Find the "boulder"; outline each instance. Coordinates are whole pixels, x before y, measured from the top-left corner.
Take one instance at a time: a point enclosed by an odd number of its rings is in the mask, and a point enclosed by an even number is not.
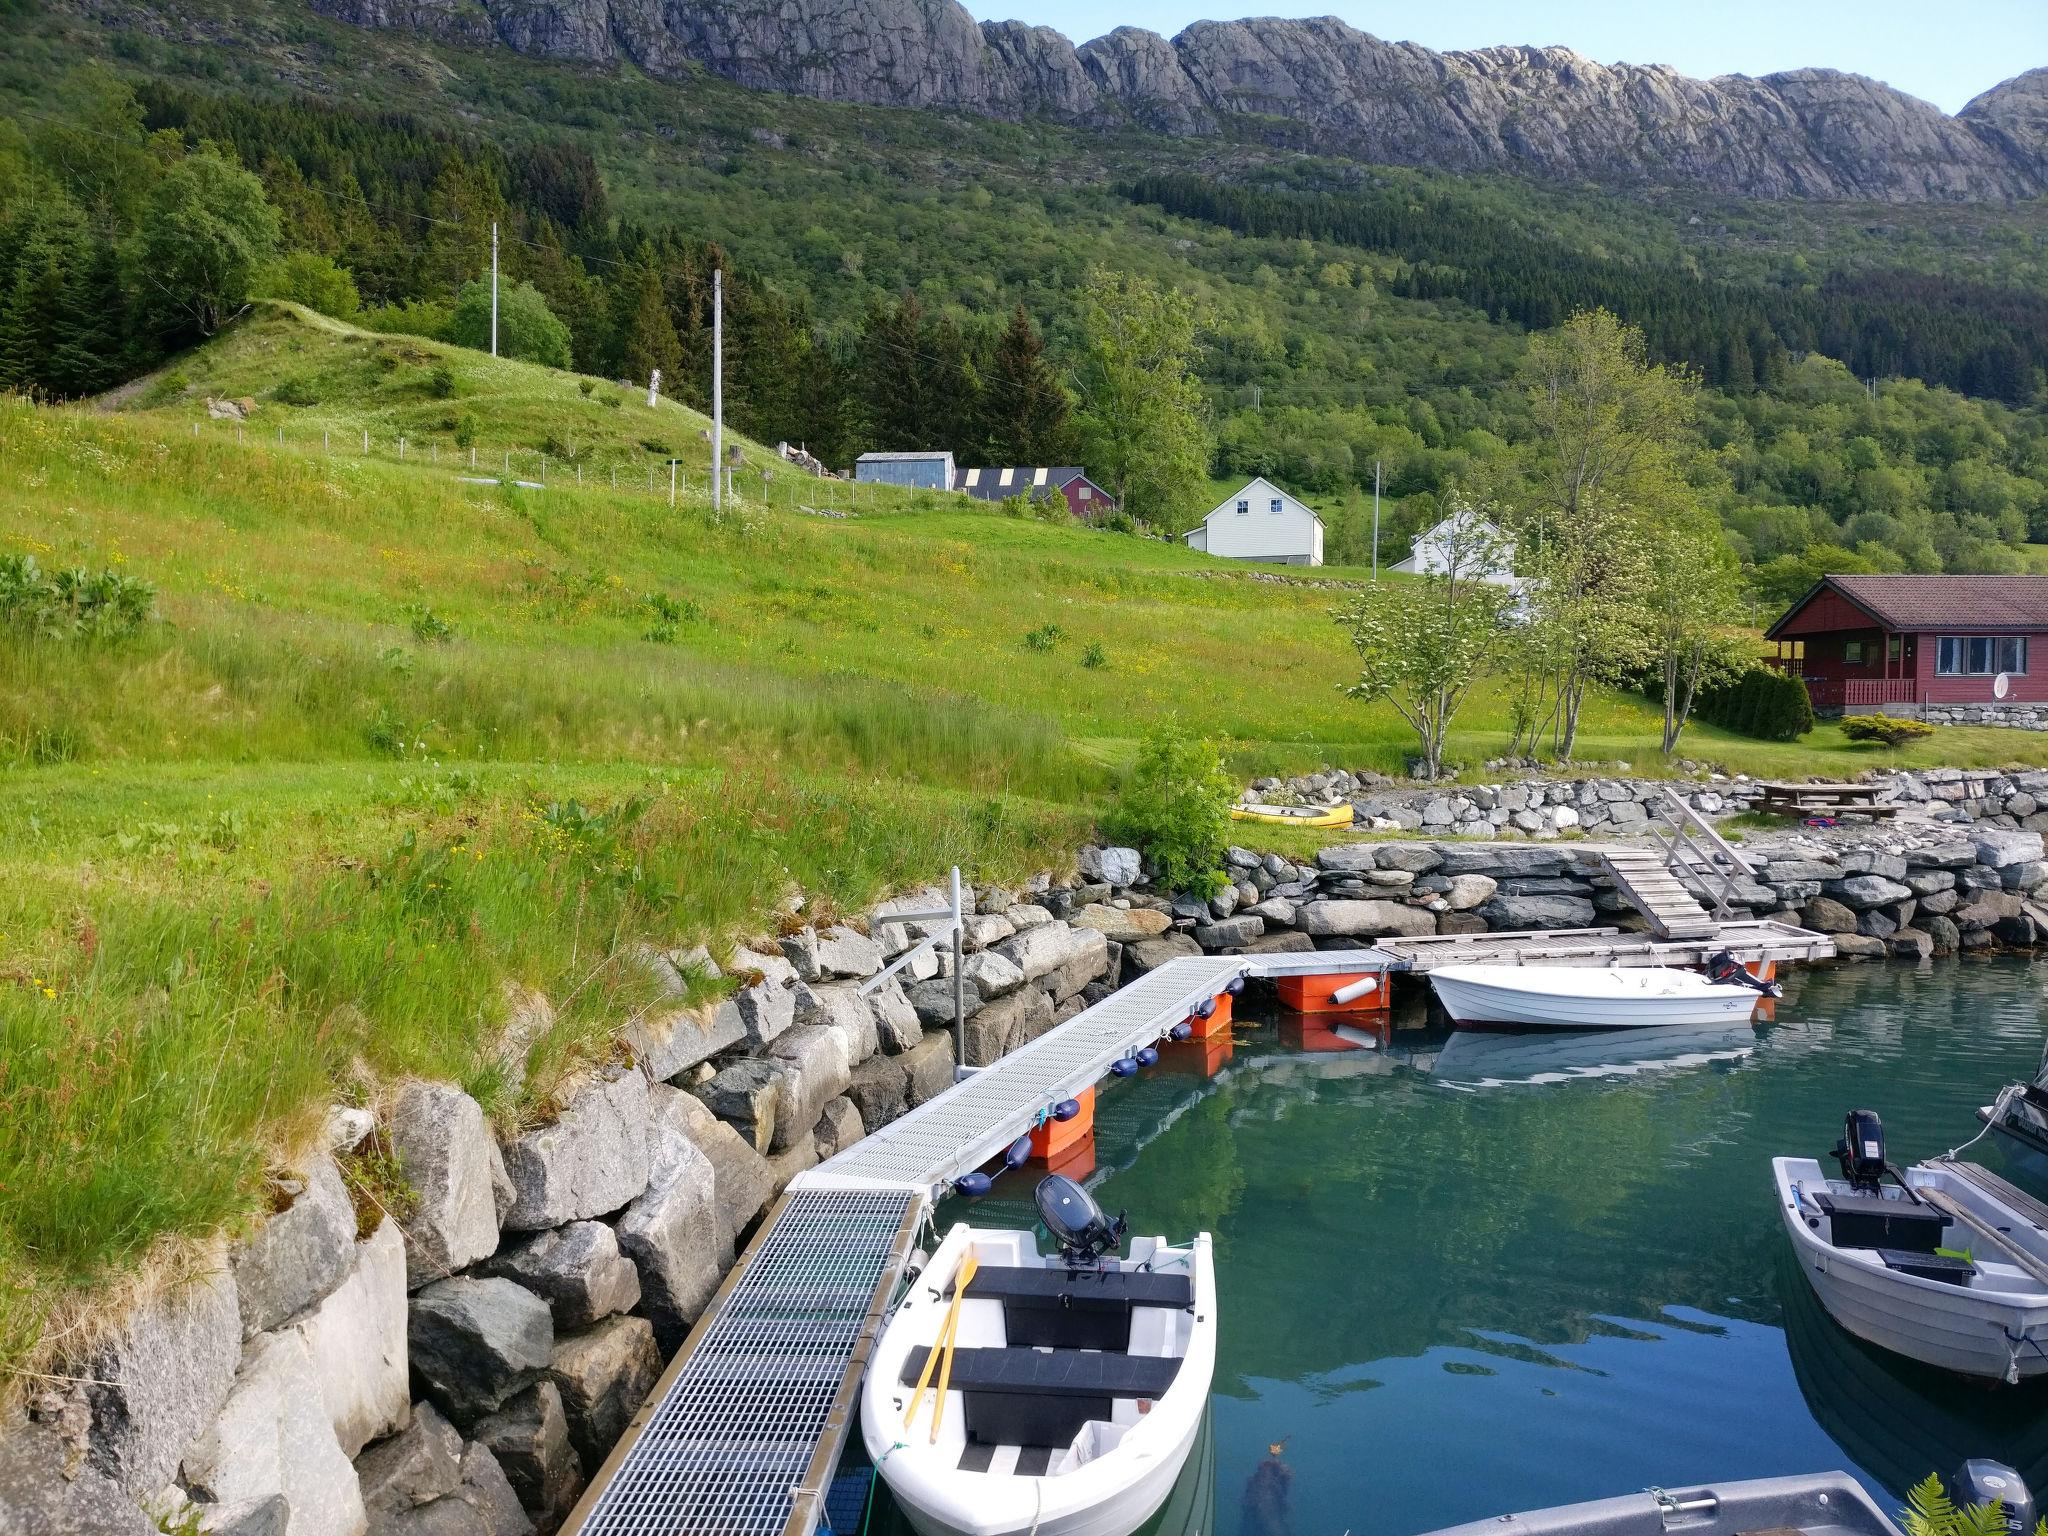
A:
[[[1027,979],[1026,972],[1001,950],[988,950],[966,955],[961,966],[961,976],[984,1003],[1007,995],[1023,987]],[[1030,930],[1020,937],[1033,944],[1039,943],[1038,935],[1053,935],[1061,930],[1048,926]],[[944,1017],[950,1022],[952,1005],[949,978],[939,982],[945,988]]]
[[[1147,973],[1170,960],[1190,956],[1199,956],[1202,952],[1199,945],[1187,935],[1175,932],[1162,935],[1158,938],[1126,944],[1123,948],[1123,974],[1126,981]]]
[[[1816,896],[1805,908],[1802,914],[1802,923],[1806,928],[1823,933],[1842,934],[1856,932],[1858,920],[1856,912],[1843,903],[1825,896]]]
[[[799,979],[809,982],[827,981],[839,978],[865,979],[880,970],[885,962],[881,946],[866,934],[843,924],[820,931],[810,927],[780,940],[780,948]]]
[[[1839,856],[1840,869],[1843,875],[1873,874],[1892,881],[1903,881],[1907,873],[1907,860],[1901,856],[1867,848],[1845,850]]]
[[[1391,852],[1397,846],[1422,846],[1418,845],[1396,845],[1352,844],[1320,848],[1315,855],[1316,866],[1320,871],[1342,875],[1357,875],[1379,867],[1379,855],[1382,850]]]
[[[629,1020],[619,1033],[645,1076],[652,1082],[671,1079],[722,1051],[733,1048],[748,1039],[747,1023],[738,1004],[729,998],[706,1007],[688,1009],[668,1007],[649,1009]]]
[[[1196,927],[1192,932],[1196,941],[1205,951],[1218,952],[1250,943],[1262,936],[1265,930],[1263,919],[1255,916],[1245,915],[1228,918]]]
[[[901,1058],[906,1080],[910,1107],[921,1105],[952,1086],[954,1081],[954,1042],[950,1034],[935,1032],[928,1034],[919,1044]]]
[[[640,1281],[635,1265],[621,1254],[614,1230],[601,1222],[584,1220],[550,1230],[496,1255],[483,1268],[482,1273],[515,1281],[548,1303],[557,1332],[586,1328],[601,1319],[631,1310],[640,1300]],[[689,1099],[674,1089],[664,1090],[676,1099]]]
[[[711,1162],[719,1228],[724,1251],[733,1252],[742,1236],[769,1202],[770,1174],[766,1159],[729,1124],[715,1117],[703,1103],[691,1095],[671,1089],[657,1089],[651,1095],[651,1116],[688,1138]]]
[[[1969,841],[1958,841],[1915,849],[1910,856],[1911,865],[1959,870],[1978,863],[1978,853],[1975,844]]]
[[[1913,869],[1908,872],[1903,883],[1919,898],[1954,889],[1956,878],[1953,872],[1947,869]]]
[[[2048,880],[2048,863],[2031,861],[2004,866],[2000,870],[2001,883],[2007,891],[2032,891]]]
[[[1020,931],[1026,928],[1042,926],[1055,920],[1052,914],[1044,907],[1034,902],[1024,902],[1005,909],[1003,914],[1011,921],[1013,931]]]
[[[301,1337],[335,1436],[344,1453],[353,1457],[365,1444],[404,1425],[410,1410],[406,1250],[396,1222],[387,1217],[369,1239],[351,1245],[353,1260],[339,1285],[318,1303],[283,1329]]]
[[[414,1377],[434,1404],[459,1428],[467,1429],[534,1381],[546,1367],[554,1342],[552,1315],[545,1300],[507,1279],[458,1276],[429,1286],[412,1299],[409,1318],[410,1355]]]
[[[1993,926],[1992,931],[2000,943],[2015,947],[2029,947],[2036,941],[2037,932],[2030,917],[2023,913],[2017,913],[2000,918]]]
[[[1028,987],[987,1004],[966,1024],[965,1037],[968,1064],[978,1066],[990,1064],[1018,1046],[1036,1038],[1052,1025],[1054,1008],[1050,996],[1040,988]]]
[[[813,1129],[819,1160],[824,1161],[853,1145],[866,1134],[858,1109],[849,1097],[841,1096],[827,1101]]]
[[[875,1039],[880,1050],[893,1055],[907,1051],[922,1038],[924,1027],[920,1014],[912,1005],[896,977],[892,976],[873,991],[867,999],[873,1017]]]
[[[1886,952],[1887,940],[1854,933],[1846,933],[1835,936],[1835,943],[1838,956],[1853,959],[1882,958]]]
[[[528,1386],[476,1426],[473,1439],[493,1455],[524,1508],[544,1527],[554,1527],[568,1511],[584,1483],[581,1465],[569,1438],[568,1422],[559,1389],[551,1378]]]
[[[1860,934],[1881,939],[1890,939],[1901,926],[1889,912],[1880,908],[1871,908],[1859,914],[1856,932]]]
[[[1234,954],[1269,954],[1311,952],[1316,948],[1315,941],[1305,933],[1288,930],[1268,933],[1241,946],[1224,952]]]
[[[1120,846],[1082,848],[1077,860],[1081,874],[1090,881],[1114,887],[1124,887],[1136,884],[1140,877],[1142,862],[1138,849]]]
[[[1958,894],[1953,890],[1943,890],[1919,897],[1919,911],[1924,915],[1952,913],[1961,903]]]
[[[1824,890],[1838,901],[1857,912],[1911,898],[1913,892],[1902,883],[1874,874],[1860,874],[1824,883]]]
[[[75,1377],[74,1399],[82,1398],[87,1429],[86,1462],[96,1475],[111,1479],[134,1496],[154,1495],[171,1481],[183,1449],[220,1411],[236,1378],[244,1341],[233,1273],[223,1269],[180,1282],[136,1308],[98,1347],[64,1373]]]
[[[784,1074],[775,1063],[751,1058],[734,1062],[691,1091],[717,1118],[733,1127],[756,1152],[765,1153],[773,1145],[781,1109]]]
[[[295,1332],[261,1334],[249,1343],[230,1393],[211,1423],[191,1443],[184,1455],[181,1481],[195,1493],[218,1503],[281,1497],[289,1504],[289,1536],[363,1536],[369,1523],[356,1472],[336,1438],[305,1343]]]
[[[1168,930],[1172,921],[1167,913],[1143,908],[1120,909],[1103,905],[1090,905],[1074,915],[1071,920],[1074,927],[1092,929],[1112,941],[1128,943],[1156,937]]]
[[[1263,924],[1284,928],[1293,926],[1298,904],[1290,898],[1270,896],[1246,909],[1240,916],[1259,918]]]
[[[1796,858],[1771,858],[1765,866],[1764,876],[1772,884],[1809,881],[1822,882],[1838,878],[1845,872],[1836,863]]]
[[[771,1057],[784,1074],[771,1149],[781,1151],[792,1145],[796,1138],[809,1132],[826,1102],[844,1093],[850,1081],[852,1058],[842,1033],[830,1027],[800,1025],[784,1034],[770,1047]]]
[[[1030,980],[1038,979],[1066,964],[1083,946],[1104,944],[1103,935],[1093,930],[1076,931],[1061,925],[1047,925],[1017,934],[1000,944],[994,952],[1008,960]]]
[[[1467,873],[1447,877],[1447,887],[1442,894],[1446,906],[1453,911],[1464,911],[1477,908],[1496,893],[1499,884],[1492,878],[1481,874]]]
[[[732,1256],[730,1237],[719,1216],[713,1166],[707,1155],[666,1117],[655,1122],[653,1171],[646,1190],[615,1221],[620,1250],[636,1265],[641,1281],[640,1311],[651,1323],[665,1355],[676,1350],[714,1292]]]
[[[1017,933],[1016,926],[998,912],[978,914],[964,918],[962,926],[963,948],[970,950],[979,950],[991,947]]]
[[[427,1401],[414,1405],[411,1422],[405,1429],[365,1450],[354,1462],[361,1492],[373,1529],[381,1517],[397,1514],[453,1493],[461,1482],[462,1435]]]
[[[860,992],[860,983],[851,982],[799,983],[796,992],[796,1016],[798,1030],[808,1026],[825,1026],[838,1034],[849,1065],[875,1053],[878,1048],[878,1028],[871,1000]],[[776,1059],[784,1042],[797,1031],[790,1031],[766,1048],[766,1056]]]
[[[1433,845],[1418,843],[1389,843],[1378,846],[1373,866],[1382,871],[1397,870],[1418,875],[1444,869],[1446,856],[1443,850]]]
[[[879,1055],[853,1068],[846,1095],[854,1104],[865,1130],[870,1133],[900,1116],[908,1106],[908,1080],[903,1061],[892,1057]]]
[[[1111,943],[1097,932],[1085,929],[1069,930],[1068,954],[1062,963],[1036,979],[1037,983],[1056,1003],[1063,1002],[1079,993],[1083,988],[1111,968]]]
[[[1499,878],[1538,878],[1556,876],[1565,872],[1566,862],[1565,854],[1518,843],[1493,843],[1489,844],[1445,844],[1440,851],[1439,871],[1447,876],[1473,873],[1486,874]]]
[[[462,1481],[452,1498],[458,1500],[472,1512],[481,1528],[478,1536],[531,1536],[534,1526],[525,1513],[498,1460],[488,1447],[473,1443],[465,1449],[462,1464]]]
[[[1331,900],[1308,902],[1297,908],[1296,920],[1299,930],[1313,937],[1368,937],[1389,934],[1409,936],[1435,933],[1435,917],[1426,910],[1395,901],[1367,899],[1363,900]]]
[[[1934,952],[1935,945],[1932,933],[1913,928],[1901,928],[1890,937],[1891,952],[1895,957],[1915,961],[1929,958]]]
[[[289,1202],[234,1251],[233,1270],[244,1339],[275,1326],[326,1295],[339,1282],[354,1256],[356,1217],[349,1194],[330,1158],[321,1155],[308,1159],[304,1173],[277,1186]]]
[[[1929,935],[1933,954],[1955,954],[1960,947],[1960,932],[1955,923],[1943,915],[1922,916],[1925,930]]]
[[[740,1014],[748,1042],[759,1049],[794,1024],[793,984],[797,978],[794,968],[782,954],[769,955],[761,951],[741,950],[734,953],[732,972],[751,979],[730,999]]]
[[[1971,834],[1978,863],[2000,869],[2013,865],[2042,861],[2044,853],[2043,837],[2040,832],[1978,827]]]
[[[952,977],[941,977],[919,982],[905,990],[905,994],[924,1029],[952,1027],[955,1003]],[[982,1006],[983,998],[976,984],[963,976],[960,1006],[964,1015],[970,1016]]]
[[[504,1161],[516,1198],[501,1225],[512,1231],[533,1231],[616,1211],[644,1191],[649,1177],[647,1080],[636,1071],[617,1071],[584,1086],[570,1101],[553,1124],[522,1134],[504,1145]]]
[[[600,1466],[649,1393],[661,1371],[661,1358],[650,1323],[639,1317],[611,1317],[590,1329],[558,1338],[547,1374],[558,1390],[571,1441],[586,1469],[593,1472]]]
[[[206,1536],[287,1536],[291,1528],[291,1508],[283,1494],[272,1494],[265,1497],[191,1506],[191,1510],[198,1515],[198,1530]]]
[[[409,1286],[415,1289],[460,1270],[495,1252],[500,1234],[494,1180],[505,1171],[500,1152],[477,1102],[458,1088],[444,1083],[412,1082],[402,1090],[392,1115],[390,1137],[404,1177],[418,1198],[403,1222]]]
[[[1589,900],[1567,895],[1507,895],[1498,893],[1474,910],[1491,931],[1546,930],[1581,928],[1594,925],[1595,909]]]
[[[90,1460],[76,1467],[64,1436],[55,1424],[24,1422],[0,1432],[0,1536],[159,1536],[159,1525],[143,1513],[136,1497],[94,1466]]]

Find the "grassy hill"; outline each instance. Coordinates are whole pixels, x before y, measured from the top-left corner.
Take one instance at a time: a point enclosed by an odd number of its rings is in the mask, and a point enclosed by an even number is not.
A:
[[[1328,613],[1336,594],[1302,580],[1266,580],[1172,544],[1004,515],[951,497],[825,487],[781,471],[759,492],[768,452],[743,443],[742,502],[714,520],[701,473],[673,506],[634,472],[672,453],[702,456],[701,417],[562,373],[408,338],[378,338],[278,305],[101,408],[54,409],[0,397],[0,555],[152,582],[161,619],[121,641],[12,637],[0,651],[0,1157],[0,1361],[20,1358],[84,1285],[258,1207],[264,1169],[328,1104],[414,1071],[461,1079],[505,1122],[540,1111],[563,1070],[610,1049],[610,1032],[649,984],[621,955],[641,936],[685,944],[766,927],[794,889],[826,912],[961,863],[975,876],[1019,875],[1057,859],[1086,831],[1141,734],[1171,718],[1222,741],[1237,771],[1401,764],[1408,738],[1394,715],[1340,697],[1349,651]],[[1696,731],[1686,750],[1761,773],[1856,767],[1836,732],[1787,749]],[[1640,699],[1606,695],[1587,706],[1586,754],[1649,764],[1657,722]],[[508,983],[541,989],[563,1006],[522,1078],[492,1052]],[[557,451],[545,490],[466,480],[453,464],[461,418],[474,417],[479,455]],[[2041,747],[2012,733],[1945,731],[1921,758],[1989,762]],[[1468,711],[1452,755],[1474,764],[1506,741],[1501,703],[1483,693]],[[210,417],[206,396],[254,400],[246,422]],[[584,484],[560,472],[572,445]]]

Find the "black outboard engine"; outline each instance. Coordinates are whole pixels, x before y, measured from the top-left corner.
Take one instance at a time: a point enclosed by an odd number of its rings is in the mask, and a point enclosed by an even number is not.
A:
[[[1072,1265],[1092,1265],[1119,1247],[1127,1229],[1123,1212],[1112,1222],[1080,1184],[1064,1175],[1052,1174],[1040,1181],[1035,1190],[1036,1205],[1045,1226],[1060,1246],[1062,1256]]]
[[[1782,989],[1776,982],[1760,980],[1728,951],[1724,949],[1709,956],[1705,963],[1705,974],[1710,982],[1720,985],[1746,986],[1769,998],[1782,997]]]
[[[1884,1133],[1880,1117],[1874,1110],[1856,1109],[1848,1112],[1845,1118],[1845,1136],[1836,1145],[1833,1154],[1840,1164],[1844,1178],[1855,1191],[1876,1194],[1886,1169]]]
[[[2013,1536],[2033,1536],[2037,1517],[2034,1497],[2019,1474],[2009,1466],[1989,1459],[1975,1458],[1965,1462],[1949,1479],[1949,1496],[1958,1507],[1987,1506],[1996,1501],[2001,1507],[2005,1529]]]

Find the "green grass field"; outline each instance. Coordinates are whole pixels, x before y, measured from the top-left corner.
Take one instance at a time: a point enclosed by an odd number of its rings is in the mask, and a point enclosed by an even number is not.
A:
[[[643,488],[655,452],[704,456],[701,417],[547,370],[269,310],[110,410],[60,410],[0,399],[0,555],[31,556],[46,569],[111,567],[156,585],[161,621],[116,644],[10,638],[0,649],[0,1136],[0,1369],[33,1359],[48,1320],[173,1237],[230,1226],[260,1206],[263,1171],[292,1155],[323,1105],[419,1072],[467,1082],[504,1124],[542,1113],[562,1073],[603,1054],[649,984],[623,956],[638,938],[714,944],[769,925],[792,890],[844,909],[960,862],[975,877],[1019,876],[1061,858],[1085,832],[1144,733],[1170,718],[1218,740],[1243,775],[1325,765],[1399,770],[1409,739],[1396,716],[1342,698],[1350,658],[1326,589],[1268,581],[1168,543],[1007,516],[942,497],[758,479],[773,455],[745,446],[755,486],[730,516],[713,519],[701,472],[675,506]],[[1875,761],[1828,729],[1786,748],[1695,730],[1684,751],[1757,774],[1843,773]],[[575,448],[585,484],[554,470],[545,490],[463,482],[455,431],[472,416],[479,453]],[[1652,767],[1658,720],[1640,699],[1607,695],[1587,706],[1582,755]],[[510,983],[542,989],[562,1007],[521,1078],[493,1050]],[[1901,760],[1984,763],[2044,748],[2012,732],[1945,730]],[[1452,757],[1473,765],[1506,746],[1502,704],[1482,689],[1463,718]],[[241,427],[206,416],[207,394],[259,402]],[[835,497],[845,519],[791,510]]]

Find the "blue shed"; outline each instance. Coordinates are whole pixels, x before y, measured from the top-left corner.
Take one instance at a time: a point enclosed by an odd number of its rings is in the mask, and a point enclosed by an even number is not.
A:
[[[922,452],[871,452],[860,455],[855,464],[854,477],[857,482],[886,484],[935,490],[952,490],[955,478],[954,460],[950,451]]]

